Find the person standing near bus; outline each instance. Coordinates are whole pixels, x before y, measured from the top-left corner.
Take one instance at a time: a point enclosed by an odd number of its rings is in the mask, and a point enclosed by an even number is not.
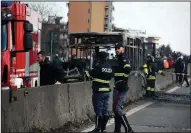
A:
[[[110,82],[113,77],[113,71],[111,66],[107,61],[107,53],[105,52],[99,52],[98,55],[98,60],[96,63],[94,68],[88,72],[87,70],[86,73],[87,77],[92,78],[92,92],[93,90],[92,101],[93,105],[95,114],[96,114],[95,119],[95,128],[90,132],[106,132],[106,127],[109,117],[108,109],[110,93],[111,91],[110,86]]]
[[[129,88],[127,83],[128,79],[128,74],[130,73],[131,69],[130,63],[129,62],[125,56],[124,53],[124,48],[122,43],[118,43],[116,46],[116,51],[118,64],[117,65],[114,69],[114,74],[115,86],[113,92],[113,110],[115,117],[115,127],[114,132],[121,132],[121,125],[123,125],[125,129],[125,132],[134,132],[131,127],[124,112],[123,111],[123,106],[125,98],[125,97],[127,94],[128,88]]]

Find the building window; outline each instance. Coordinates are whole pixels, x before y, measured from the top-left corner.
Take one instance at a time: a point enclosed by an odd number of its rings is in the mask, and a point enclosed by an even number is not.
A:
[[[88,17],[88,23],[90,23],[90,19]]]
[[[90,13],[90,7],[88,10],[88,13]]]
[[[89,28],[88,27],[87,32],[90,32]]]

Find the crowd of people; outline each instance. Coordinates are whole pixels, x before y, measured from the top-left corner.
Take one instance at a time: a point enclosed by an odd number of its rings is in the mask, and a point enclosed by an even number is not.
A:
[[[176,60],[175,64],[174,65],[174,72],[176,76],[176,83],[179,85],[177,86],[182,86],[183,82],[186,81],[187,87],[189,87],[188,76],[188,68],[189,58],[186,56],[179,55],[177,59]]]
[[[124,55],[124,49],[123,44],[119,43],[116,47],[116,51],[118,63],[116,67],[117,68],[113,68],[110,63],[107,62],[107,53],[105,52],[99,52],[98,54],[98,58],[94,68],[92,70],[86,71],[87,78],[88,77],[92,79],[92,93],[93,91],[92,99],[92,103],[94,108],[95,116],[95,128],[90,132],[106,132],[106,126],[109,119],[108,106],[109,108],[109,100],[111,89],[110,83],[112,78],[114,78],[115,86],[113,90],[113,111],[115,115],[115,125],[114,132],[121,132],[121,126],[123,126],[125,130],[125,132],[134,132],[128,121],[124,111],[123,110],[123,106],[126,94],[127,94],[129,88],[127,83],[128,79],[128,75],[131,71],[131,67],[128,60]],[[65,75],[64,74],[62,70],[60,68],[58,64],[57,66],[55,61],[55,63],[50,62],[46,57],[45,52],[41,51],[36,55],[38,55],[38,59],[37,59],[39,63],[41,68],[40,73],[40,84],[42,85],[46,85],[53,84],[53,82],[61,80],[61,77]]]
[[[117,66],[113,68],[108,61],[106,52],[99,52],[97,58],[98,58],[95,66],[92,70],[86,71],[86,76],[92,80],[92,93],[93,91],[92,99],[92,103],[94,108],[95,116],[95,128],[90,132],[106,132],[106,127],[109,117],[108,110],[109,104],[109,100],[111,89],[110,83],[112,78],[114,78],[114,82],[115,86],[113,89],[113,110],[115,117],[114,116],[115,123],[114,132],[121,132],[121,126],[123,126],[126,132],[134,132],[128,121],[126,116],[123,110],[123,104],[126,96],[129,89],[128,82],[128,76],[131,70],[132,70],[129,59],[125,56],[124,51],[124,47],[122,43],[117,43],[115,50],[116,50]],[[176,55],[178,56],[172,55],[164,56],[164,58],[154,57],[149,54],[146,58],[145,63],[140,69],[144,72],[147,79],[146,97],[156,98],[155,91],[156,72],[164,76],[165,76],[163,70],[171,68],[174,68],[174,72],[176,73],[176,82],[181,86],[185,80],[189,87],[189,83],[187,77],[187,69],[189,61],[188,56],[184,56],[180,54]],[[56,54],[55,58],[52,64],[46,57],[45,52],[41,51],[38,54],[38,61],[41,67],[40,74],[40,85],[48,85],[53,84],[57,81],[61,81],[65,74],[61,67],[59,66],[60,60]]]
[[[187,77],[188,71],[187,73],[188,69],[188,64],[191,63],[191,55],[189,56],[179,53],[177,53],[173,52],[173,54],[166,56],[165,55],[162,59],[160,56],[157,56],[156,61],[159,65],[159,69],[163,70],[172,69],[174,70],[174,74],[176,75],[176,83],[179,85],[177,86],[182,86],[183,82],[186,81],[187,85],[188,88],[189,84]]]

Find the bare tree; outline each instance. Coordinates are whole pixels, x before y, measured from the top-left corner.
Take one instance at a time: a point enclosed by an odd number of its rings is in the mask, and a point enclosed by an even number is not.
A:
[[[56,16],[56,14],[54,10],[56,7],[56,3],[55,5],[52,1],[51,3],[45,2],[28,2],[29,7],[36,11],[37,12],[41,15],[43,23],[44,22],[46,22],[48,18],[48,16]]]

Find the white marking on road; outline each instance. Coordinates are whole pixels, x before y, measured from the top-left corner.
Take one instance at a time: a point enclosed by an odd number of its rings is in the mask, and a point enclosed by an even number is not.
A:
[[[141,110],[142,109],[143,109],[152,104],[154,103],[152,102],[148,102],[144,104],[139,106],[132,109],[127,112],[126,111],[126,116],[129,116]]]
[[[126,112],[126,116],[129,116],[141,110],[154,103],[155,102],[148,102],[144,104],[134,108]],[[114,124],[114,118],[112,118],[108,121],[107,126]],[[83,132],[88,132],[94,129],[96,127],[94,126],[88,128],[87,129],[82,131]]]
[[[145,104],[141,105],[130,110],[126,112],[126,116],[129,116],[147,107],[153,104],[155,102],[146,102]],[[95,127],[96,126],[92,126],[88,128],[80,132],[87,132],[92,131]],[[171,93],[180,88],[182,87],[175,87],[167,91],[167,93]],[[112,118],[108,121],[107,126],[114,124],[114,118]],[[190,78],[188,81],[190,82]]]
[[[166,93],[171,93],[175,91],[181,87],[176,86],[176,87],[173,88],[167,91]]]
[[[186,131],[184,130],[191,131],[191,129],[184,129],[184,128],[181,130]]]
[[[177,90],[178,89],[182,88],[177,86],[165,92],[167,93],[171,93]],[[181,86],[184,87],[184,85],[187,83],[185,83]],[[189,83],[191,79],[188,79],[188,81]]]

